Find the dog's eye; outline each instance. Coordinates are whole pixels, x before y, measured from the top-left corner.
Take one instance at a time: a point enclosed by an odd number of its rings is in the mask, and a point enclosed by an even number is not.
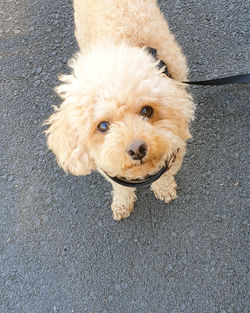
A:
[[[105,121],[101,122],[98,126],[98,130],[101,132],[103,132],[103,133],[108,131],[109,127],[109,123]]]
[[[146,106],[142,108],[141,111],[141,115],[147,118],[153,117],[152,116],[154,111],[152,107],[150,106]]]

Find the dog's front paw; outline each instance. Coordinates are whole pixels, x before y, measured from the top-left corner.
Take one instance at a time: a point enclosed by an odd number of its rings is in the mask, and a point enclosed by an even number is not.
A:
[[[131,208],[127,208],[123,207],[112,206],[113,216],[114,220],[119,221],[120,221],[125,218],[129,217],[130,215],[133,211],[133,205]]]
[[[177,197],[177,194],[176,189],[169,189],[165,190],[154,190],[154,193],[155,197],[161,200],[166,202],[167,203],[168,203],[173,200]]]
[[[159,183],[157,182],[153,184],[151,188],[153,191],[156,198],[167,203],[168,203],[173,200],[177,197],[177,190],[176,192],[177,185],[173,178],[171,183],[166,184],[166,181],[165,184]]]
[[[133,188],[121,187],[120,185],[114,184],[113,187],[114,188],[113,193],[113,201],[111,207],[111,208],[113,212],[113,217],[116,221],[120,221],[125,218],[129,217],[130,215],[133,211],[134,207],[134,203],[136,200],[135,189]]]

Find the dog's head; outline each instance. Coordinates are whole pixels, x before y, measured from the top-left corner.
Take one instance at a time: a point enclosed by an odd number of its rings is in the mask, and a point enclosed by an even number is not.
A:
[[[89,50],[84,54],[80,53],[69,63],[73,70],[72,74],[60,77],[63,84],[56,89],[63,100],[62,104],[46,122],[49,126],[47,131],[49,148],[56,154],[59,165],[65,170],[77,175],[86,175],[94,169],[102,170],[111,176],[119,176],[128,179],[142,178],[157,171],[174,151],[185,146],[185,142],[190,136],[188,125],[193,116],[194,106],[190,97],[182,84],[173,80],[162,74],[162,70],[157,69],[157,63],[148,53],[146,49],[132,48],[124,44],[121,45],[101,45]]]

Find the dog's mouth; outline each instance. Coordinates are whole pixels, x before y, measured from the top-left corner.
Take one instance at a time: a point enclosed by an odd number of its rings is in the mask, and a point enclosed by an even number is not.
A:
[[[130,187],[135,187],[147,185],[152,183],[159,179],[163,174],[171,168],[176,159],[176,156],[179,150],[179,148],[176,152],[171,154],[169,158],[165,161],[163,166],[161,167],[159,171],[151,175],[146,175],[145,177],[131,180],[129,180],[123,177],[118,176],[114,177],[110,176],[106,173],[104,172],[111,180],[123,186]]]

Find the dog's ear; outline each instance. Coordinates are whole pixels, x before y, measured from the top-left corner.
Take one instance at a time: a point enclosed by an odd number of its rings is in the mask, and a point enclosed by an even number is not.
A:
[[[178,128],[178,134],[181,139],[185,141],[192,138],[192,137],[189,130],[189,121],[186,121],[182,116],[180,117],[179,117],[177,122]]]
[[[58,164],[62,167],[64,171],[69,172],[75,175],[88,175],[95,167],[94,161],[90,157],[88,152],[87,143],[88,135],[90,126],[89,107],[86,103],[88,99],[83,95],[76,93],[74,89],[70,88],[70,84],[69,84],[59,86],[56,90],[57,92],[64,100],[62,104],[59,108],[55,107],[55,113],[50,116],[50,117],[44,124],[50,126],[45,132],[47,136],[47,142],[48,146],[56,155]],[[65,83],[65,77],[68,83],[70,79],[75,79],[71,76],[65,76],[61,78]]]
[[[188,94],[184,85],[174,81],[169,80],[169,86],[168,90],[165,86],[165,90],[167,90],[168,94],[165,98],[165,106],[162,106],[163,110],[161,114],[167,121],[167,124],[171,127],[173,132],[180,138],[184,141],[188,140],[188,139],[192,138],[189,129],[190,122],[194,119],[195,104],[193,102],[192,96]]]
[[[174,110],[175,120],[177,124],[177,129],[178,135],[181,139],[185,141],[191,138],[193,138],[192,137],[189,130],[190,122],[194,120],[195,104],[194,104],[192,96],[186,91],[187,87],[185,84],[180,83],[176,82],[178,88],[176,91],[176,95],[174,101],[174,105],[171,107],[175,109]]]

